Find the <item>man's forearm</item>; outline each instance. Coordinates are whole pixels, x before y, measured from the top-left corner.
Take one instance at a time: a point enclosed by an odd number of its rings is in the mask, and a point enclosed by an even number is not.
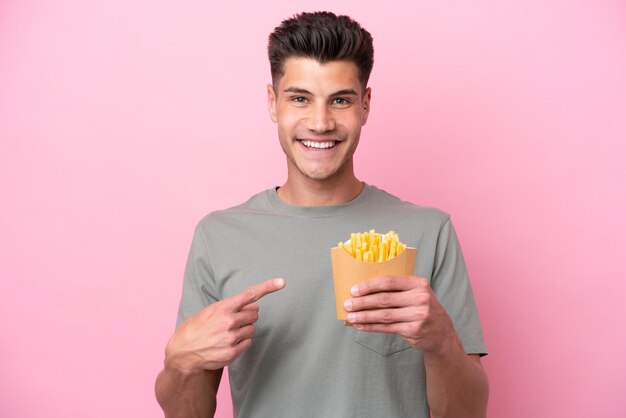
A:
[[[488,379],[477,355],[470,356],[465,353],[461,342],[457,338],[451,339],[446,345],[435,353],[424,352],[424,359],[427,381],[427,395],[431,412],[435,418],[485,418],[488,398]]]
[[[165,367],[157,377],[155,390],[157,399],[163,410],[166,418],[206,418],[213,417],[216,409],[216,396],[223,369],[211,371],[201,371],[194,373],[185,373],[177,369]]]

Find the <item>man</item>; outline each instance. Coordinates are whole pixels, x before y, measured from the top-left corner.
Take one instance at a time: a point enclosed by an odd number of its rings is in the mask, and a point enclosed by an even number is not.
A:
[[[322,12],[304,13],[283,22],[270,36],[269,53],[273,83],[267,87],[270,118],[277,124],[280,143],[287,158],[288,176],[284,185],[258,194],[240,206],[208,215],[197,226],[186,270],[177,330],[167,345],[164,369],[156,380],[157,397],[167,417],[212,417],[223,367],[228,366],[235,413],[239,417],[429,417],[429,411],[436,417],[485,417],[488,392],[487,378],[478,358],[486,352],[477,312],[456,235],[447,215],[438,210],[411,205],[355,178],[352,158],[370,110],[371,90],[366,86],[373,63],[372,36],[349,17]],[[357,284],[345,304],[351,328],[336,319],[329,249],[355,231],[396,230],[404,242],[418,249],[415,276],[378,278]]]

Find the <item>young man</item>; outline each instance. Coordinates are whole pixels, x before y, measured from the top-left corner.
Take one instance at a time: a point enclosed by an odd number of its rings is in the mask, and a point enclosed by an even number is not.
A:
[[[186,270],[177,330],[167,345],[164,369],[157,378],[156,393],[166,417],[208,417],[214,415],[217,391],[224,366],[228,366],[235,413],[239,417],[429,417],[429,410],[436,417],[485,417],[488,392],[487,378],[478,358],[486,352],[475,303],[456,236],[448,216],[439,210],[411,205],[355,178],[352,158],[370,110],[371,90],[366,86],[373,63],[372,37],[349,17],[324,13],[304,13],[283,22],[270,36],[269,51],[273,83],[267,87],[270,118],[277,124],[279,140],[287,158],[288,175],[285,185],[259,193],[240,206],[208,215],[197,226]],[[351,328],[336,319],[329,249],[355,231],[398,231],[403,242],[418,249],[415,276],[378,278],[356,285],[345,304]]]

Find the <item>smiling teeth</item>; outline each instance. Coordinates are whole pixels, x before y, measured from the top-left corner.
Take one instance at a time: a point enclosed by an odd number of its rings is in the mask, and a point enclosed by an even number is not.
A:
[[[302,144],[309,148],[321,149],[325,149],[333,147],[335,145],[335,141],[331,141],[321,142],[304,140],[303,139]]]

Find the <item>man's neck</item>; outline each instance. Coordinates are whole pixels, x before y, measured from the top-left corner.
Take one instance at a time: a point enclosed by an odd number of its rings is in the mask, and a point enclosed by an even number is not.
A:
[[[296,181],[292,178],[288,178],[287,182],[281,187],[277,191],[279,198],[284,202],[290,205],[299,206],[326,206],[342,204],[350,201],[357,197],[363,189],[364,184],[353,175],[351,177],[340,179],[330,179],[322,181],[301,178]]]

